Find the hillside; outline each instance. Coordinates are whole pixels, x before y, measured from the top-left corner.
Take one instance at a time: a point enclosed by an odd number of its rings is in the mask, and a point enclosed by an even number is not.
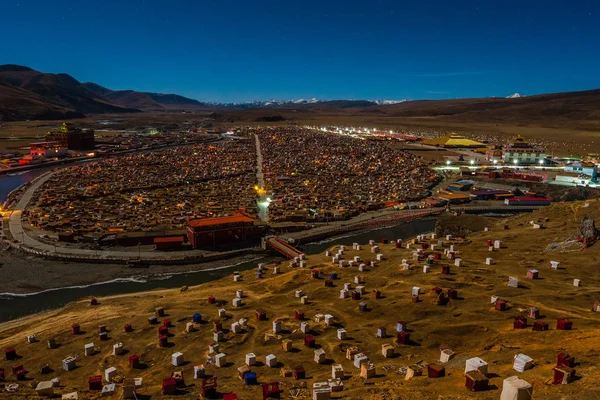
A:
[[[56,120],[76,118],[81,118],[88,114],[104,114],[133,113],[143,111],[207,110],[207,106],[195,100],[174,94],[146,93],[130,90],[114,91],[90,82],[82,83],[67,74],[43,73],[24,66],[12,65],[0,65],[0,120],[11,121],[30,119],[45,120]]]
[[[136,108],[145,111],[163,111],[183,109],[184,110],[204,110],[210,108],[198,101],[174,94],[166,94],[146,92],[141,92],[130,90],[120,90],[114,91],[91,82],[87,82],[82,84],[85,88],[94,93],[105,98],[113,103],[123,107]]]
[[[2,65],[0,69],[0,118],[4,120],[33,119],[63,119],[81,117],[85,114],[106,113],[126,113],[137,112],[137,109],[121,107],[113,104],[104,98],[89,91],[78,81],[69,75],[65,74],[53,74],[39,72],[26,67],[10,65]]]
[[[548,94],[533,96],[509,98],[485,98],[407,101],[389,105],[379,105],[366,101],[328,101],[310,104],[286,105],[247,109],[224,109],[220,111],[222,120],[237,121],[252,121],[266,115],[278,115],[287,120],[319,123],[329,120],[333,123],[346,123],[353,124],[366,123],[370,124],[429,125],[436,124],[441,127],[447,124],[499,124],[517,126],[534,126],[555,128],[589,130],[593,131],[600,130],[600,89],[586,91]]]
[[[246,354],[255,353],[257,362],[251,369],[262,383],[277,381],[284,397],[309,398],[313,383],[331,379],[333,363],[343,365],[343,390],[333,398],[368,399],[465,399],[498,400],[505,378],[516,375],[532,384],[534,399],[594,399],[600,395],[596,380],[600,314],[590,310],[598,299],[600,244],[575,252],[547,251],[548,244],[568,239],[576,231],[583,216],[589,213],[600,219],[598,201],[592,201],[588,208],[584,203],[557,204],[535,212],[489,223],[490,230],[475,232],[465,239],[444,240],[443,246],[430,238],[425,243],[438,245],[437,252],[454,247],[463,262],[459,268],[444,255],[432,263],[429,274],[422,271],[425,261],[413,259],[413,252],[422,245],[398,248],[392,243],[379,245],[384,258],[375,268],[339,267],[323,255],[309,256],[307,268],[289,268],[285,262],[279,275],[272,274],[274,265],[268,265],[263,279],[257,279],[254,271],[243,272],[243,281],[234,283],[231,277],[184,290],[174,289],[102,298],[93,306],[87,298],[57,310],[0,325],[0,347],[14,346],[30,380],[12,398],[37,398],[32,389],[38,382],[59,376],[61,384],[56,393],[79,392],[79,398],[94,399],[102,397],[98,391],[88,391],[87,380],[113,366],[117,369],[117,379],[143,377],[143,385],[137,393],[145,398],[160,398],[161,381],[175,371],[182,371],[185,384],[176,390],[182,398],[198,398],[202,382],[193,378],[194,365],[204,364],[208,376],[217,377],[219,395],[235,392],[241,400],[261,398],[260,386],[246,386],[238,377],[238,367],[244,365]],[[488,362],[488,389],[474,394],[464,387],[465,360],[476,356]],[[576,379],[568,385],[551,385],[550,379],[560,351],[575,357]],[[214,328],[212,320],[223,325],[224,339],[217,350],[227,355],[224,368],[206,362]],[[376,367],[376,375],[367,379],[358,377],[360,372],[346,356],[346,350],[355,345]],[[446,369],[444,378],[422,376],[405,379],[406,367],[416,368],[415,364],[439,363]],[[355,289],[357,275],[367,291],[362,299],[369,308],[360,312],[358,300],[338,296],[346,281]],[[521,353],[534,358],[533,368],[519,373],[512,368],[514,356]],[[367,242],[359,251],[347,245],[345,258],[374,259]],[[456,298],[439,304],[438,297],[432,294],[435,287],[458,290]],[[396,321],[405,321],[410,338],[407,344],[396,343]],[[167,347],[159,347],[157,329],[167,318],[170,322]],[[298,380],[281,374],[280,368],[292,369],[302,364],[307,378]],[[70,355],[77,357],[77,369],[68,372],[61,369],[61,360]],[[15,361],[0,361],[8,384],[17,382],[10,370]],[[302,310],[309,327],[307,334],[302,333],[294,310]],[[149,325],[148,319],[160,305],[167,314],[158,318],[159,325]],[[573,330],[557,330],[557,318],[569,318],[573,323]],[[493,294],[506,301],[507,311],[496,310],[490,299]],[[440,348],[450,348],[456,354],[447,362],[440,362]],[[127,362],[134,353],[140,356],[143,367],[132,370]],[[177,368],[171,365],[172,353],[183,352],[185,362]],[[526,329],[513,329],[516,315],[528,318]],[[229,327],[243,317],[248,325],[235,334]],[[199,312],[203,322],[193,324],[194,331],[186,332],[186,324]],[[126,355],[110,355],[114,343],[123,343]],[[317,313],[333,315],[332,326],[314,318]],[[241,307],[231,306],[237,290],[244,290]],[[500,240],[504,245],[490,253],[486,240]],[[99,325],[106,325],[109,333],[106,341],[98,340]],[[382,354],[383,344],[391,344],[395,355],[386,359]],[[314,361],[315,349],[325,350],[325,359],[320,365]],[[317,340],[315,348],[308,348],[302,343],[308,334]],[[533,322],[548,323],[548,331],[532,331]],[[84,344],[95,343],[95,355],[84,356]],[[265,356],[275,354],[278,364],[273,368],[266,365]],[[339,274],[332,288],[323,284],[332,272]],[[302,304],[295,294],[298,289],[308,296],[309,304]],[[527,316],[531,306],[540,309],[537,321]],[[420,287],[419,302],[410,301],[414,286]],[[542,220],[546,229],[534,229],[529,220]],[[539,270],[539,279],[526,279],[529,269]],[[47,362],[53,371],[43,375],[38,367]],[[35,334],[39,342],[26,345],[25,336]],[[519,279],[518,287],[507,286],[509,275]],[[70,326],[79,323],[82,333],[72,336]],[[281,348],[284,339],[293,340],[290,352]],[[255,309],[266,312],[266,321],[255,318]],[[46,340],[55,338],[58,348],[47,349]],[[400,260],[407,259],[412,269],[403,271]],[[281,332],[271,332],[274,321],[281,322]],[[379,326],[387,329],[385,337],[375,337]],[[551,260],[561,261],[559,270],[550,269]],[[348,336],[341,341],[336,334],[342,327]],[[310,276],[312,268],[322,272],[318,280]],[[123,332],[124,324],[133,324],[132,332]],[[573,286],[573,278],[583,279],[580,287]],[[216,304],[207,304],[208,296],[216,296]],[[370,294],[376,289],[382,291],[379,299]],[[340,245],[332,243],[330,250],[336,253]],[[486,257],[493,257],[493,265],[485,265]],[[449,274],[442,274],[442,266],[450,266]],[[218,308],[225,309],[225,316],[217,316]],[[382,241],[375,230],[372,239]],[[122,392],[121,385],[117,384],[117,397]]]
[[[401,117],[438,117],[449,121],[472,122],[500,122],[508,124],[531,123],[539,123],[543,124],[561,121],[586,121],[592,125],[600,125],[600,89],[585,91],[548,94],[524,97],[508,98],[489,98],[423,101],[412,101],[381,107],[387,115]]]
[[[80,118],[84,117],[83,113],[55,104],[50,103],[45,98],[27,90],[17,87],[0,84],[0,121],[10,121],[30,119],[49,120]]]

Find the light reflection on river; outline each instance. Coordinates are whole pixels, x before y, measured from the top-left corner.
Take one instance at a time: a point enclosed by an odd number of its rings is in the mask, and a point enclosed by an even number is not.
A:
[[[16,189],[20,186],[30,181],[36,177],[41,175],[52,168],[40,168],[31,170],[19,172],[15,174],[0,175],[0,203],[5,202],[9,193]]]

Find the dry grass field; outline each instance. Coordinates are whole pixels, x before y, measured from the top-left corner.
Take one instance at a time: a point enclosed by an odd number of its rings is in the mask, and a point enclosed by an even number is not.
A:
[[[421,132],[426,133],[430,131],[445,134],[453,132],[476,135],[486,138],[495,139],[505,143],[519,134],[535,141],[544,142],[549,154],[564,156],[579,156],[587,154],[600,152],[600,130],[575,129],[566,124],[559,126],[522,125],[503,123],[453,122],[436,117],[388,117],[378,116],[368,117],[360,115],[355,116],[335,115],[323,115],[303,116],[293,120],[293,123],[322,126],[329,125],[362,126],[375,127],[381,129],[391,129],[401,132]]]
[[[534,385],[534,399],[597,399],[600,395],[597,383],[600,330],[600,314],[590,311],[600,290],[600,244],[572,252],[545,251],[548,244],[562,241],[574,235],[583,216],[589,213],[600,219],[600,202],[592,200],[586,208],[583,203],[558,204],[532,213],[496,221],[487,232],[473,233],[465,239],[444,240],[444,248],[454,245],[463,261],[459,268],[444,256],[433,264],[428,275],[422,272],[423,261],[413,260],[413,249],[397,248],[392,244],[379,244],[385,259],[369,271],[361,272],[355,267],[339,268],[323,255],[310,256],[307,268],[292,268],[282,264],[282,274],[272,275],[273,265],[268,265],[265,276],[258,280],[252,271],[245,272],[242,283],[228,278],[184,290],[164,290],[103,298],[93,307],[86,298],[62,309],[0,325],[0,348],[15,346],[19,361],[0,361],[0,367],[5,369],[8,382],[16,382],[10,371],[14,363],[22,363],[29,372],[17,395],[0,394],[0,398],[35,398],[33,388],[37,382],[59,376],[62,382],[56,393],[79,391],[80,399],[100,398],[100,393],[87,391],[87,377],[103,374],[104,369],[114,365],[122,377],[143,377],[144,385],[138,392],[146,398],[169,398],[160,396],[161,382],[174,371],[182,369],[186,385],[175,398],[199,399],[201,381],[193,379],[193,365],[205,364],[208,373],[218,378],[218,392],[236,393],[240,399],[260,399],[260,386],[246,386],[238,377],[237,367],[244,365],[245,353],[254,352],[259,363],[251,369],[257,373],[259,382],[279,381],[287,399],[290,389],[331,378],[331,364],[342,364],[345,371],[344,391],[333,394],[333,398],[360,399],[499,399],[504,378],[517,375]],[[397,369],[420,362],[437,363],[442,345],[450,347],[457,355],[445,365],[446,377],[436,379],[423,376],[405,380]],[[473,393],[464,388],[464,360],[478,356],[488,362],[490,390]],[[549,384],[559,351],[575,356],[577,380],[569,385],[557,386]],[[205,363],[212,336],[214,319],[221,320],[226,337],[219,349],[227,355],[228,366],[221,368]],[[293,315],[296,309],[303,310],[317,344],[326,352],[326,363],[319,365],[313,361],[314,350],[303,346],[304,335]],[[356,346],[377,366],[377,376],[367,380],[359,378],[359,370],[344,356],[347,346]],[[149,325],[147,320],[157,306],[163,306],[171,323],[169,347],[158,347],[157,325]],[[513,329],[513,317],[526,314],[532,305],[540,309],[541,321],[548,323],[550,330],[542,332],[531,331],[531,318],[527,329]],[[359,311],[357,300],[339,298],[339,292],[347,281],[355,288],[354,277],[359,276],[365,287],[368,312]],[[275,353],[282,367],[304,366],[307,378],[299,381],[280,376],[280,368],[268,368],[264,357]],[[429,292],[436,287],[458,290],[458,298],[440,306]],[[533,358],[536,366],[520,374],[512,369],[513,357],[520,352]],[[395,324],[399,320],[407,321],[411,345],[396,344]],[[334,272],[339,275],[334,287],[326,287],[323,279],[312,279],[311,270],[317,268],[325,278]],[[366,242],[361,251],[347,250],[345,258],[374,259]],[[61,359],[73,354],[78,357],[78,368],[70,372],[61,370]],[[184,328],[196,312],[201,313],[205,322],[196,325],[197,331],[186,333]],[[240,334],[229,332],[230,325],[241,318],[248,318],[248,327]],[[492,294],[508,302],[508,311],[496,311],[490,301]],[[129,369],[128,357],[139,353],[146,369]],[[573,320],[573,330],[556,330],[556,318],[566,318]],[[317,313],[334,315],[334,327],[314,321]],[[385,359],[381,354],[381,346],[387,343],[394,345],[397,356]],[[183,352],[186,362],[182,367],[170,366],[173,352]],[[111,356],[112,345],[121,341],[128,353],[122,356]],[[239,288],[245,292],[242,307],[234,308],[231,302]],[[92,356],[83,355],[84,344],[94,342],[99,352]],[[98,325],[106,325],[110,331],[108,341],[99,341]],[[491,253],[486,244],[488,240],[502,240],[504,247]],[[410,299],[413,285],[421,288],[420,302],[414,304]],[[301,304],[294,292],[299,289],[309,296],[309,304]],[[530,268],[539,269],[539,280],[528,280],[526,276]],[[70,325],[79,322],[84,333],[71,336]],[[281,320],[283,331],[272,335],[272,321]],[[293,340],[293,351],[285,352],[282,348],[282,339]],[[507,287],[508,276],[519,277],[519,288]],[[544,229],[533,229],[529,220],[546,220]],[[389,338],[375,338],[379,326],[386,327]],[[43,376],[38,369],[45,362],[55,371]],[[255,310],[265,310],[267,321],[256,321]],[[336,339],[337,328],[346,328],[348,339]],[[400,266],[401,259],[408,259],[412,269],[404,272]],[[25,337],[34,333],[41,342],[26,344]],[[59,348],[47,350],[46,341],[55,338]],[[550,269],[550,260],[561,261],[559,270]],[[373,289],[382,291],[380,300],[370,297]],[[450,275],[441,274],[442,265],[451,265]],[[219,319],[216,310],[223,307],[228,315]],[[134,332],[124,333],[123,325],[133,324]],[[215,296],[219,304],[207,304],[208,296]],[[582,279],[581,287],[573,287],[573,278]],[[485,257],[493,257],[493,265],[485,265]],[[299,398],[310,398],[306,389]],[[382,241],[375,230],[373,240]]]
[[[546,125],[539,123],[528,124],[509,122],[488,123],[467,121],[459,122],[436,116],[428,117],[399,117],[394,115],[343,112],[276,109],[268,110],[253,110],[177,113],[154,112],[131,114],[97,115],[70,121],[80,126],[98,129],[107,127],[97,125],[96,120],[115,120],[119,124],[109,126],[115,129],[132,129],[167,126],[181,126],[185,123],[196,124],[210,124],[222,128],[245,126],[288,124],[324,126],[328,125],[365,126],[419,134],[444,134],[455,131],[462,134],[474,135],[482,139],[489,139],[493,142],[506,142],[518,134],[545,145],[550,154],[564,156],[578,156],[600,152],[600,131],[584,125],[578,129],[576,123],[571,124],[567,121]],[[27,145],[33,141],[44,139],[44,134],[51,128],[59,125],[64,121],[17,121],[0,123],[0,152],[9,152]],[[286,120],[279,122],[265,122],[256,120],[265,115],[280,115]],[[98,132],[97,136],[111,134],[106,132]]]

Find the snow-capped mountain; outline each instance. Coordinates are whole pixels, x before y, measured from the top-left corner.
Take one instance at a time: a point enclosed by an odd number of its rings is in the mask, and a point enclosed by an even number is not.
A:
[[[216,107],[237,108],[249,108],[272,107],[295,105],[304,105],[343,101],[348,102],[360,102],[364,105],[368,104],[375,105],[389,105],[401,103],[408,101],[410,101],[405,99],[399,100],[342,100],[321,100],[317,98],[302,98],[300,99],[284,100],[276,99],[251,101],[247,102],[221,103],[218,102],[205,103]]]
[[[264,101],[257,101],[251,103],[256,104],[264,106],[276,106],[290,104],[314,104],[322,101],[314,97],[309,99],[300,99],[284,100],[280,100],[276,99]]]
[[[518,93],[515,93],[511,95],[506,97],[506,98],[510,99],[517,98],[525,97],[524,96]]]
[[[319,103],[322,101],[314,97],[309,99],[300,99],[284,100],[276,99],[264,100],[260,100],[245,102],[239,102],[225,103],[215,102],[207,103],[215,106],[228,107],[251,108],[268,107],[297,104],[297,105],[308,104],[312,104]]]
[[[297,104],[312,104],[320,102],[321,101],[316,98],[313,98],[309,99],[302,99],[292,100],[292,103]]]
[[[373,102],[377,104],[378,105],[389,105],[401,103],[409,101],[405,99],[401,99],[403,100],[370,100]]]

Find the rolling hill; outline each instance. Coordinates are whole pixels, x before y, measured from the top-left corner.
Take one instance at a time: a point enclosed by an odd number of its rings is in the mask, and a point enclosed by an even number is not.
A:
[[[145,111],[187,110],[205,109],[209,109],[210,107],[198,101],[174,94],[165,94],[146,92],[139,92],[131,90],[122,90],[114,91],[91,82],[81,84],[89,91],[103,97],[112,103],[122,107],[135,108]]]
[[[8,64],[0,66],[0,120],[23,120],[30,119],[49,120],[81,118],[88,114],[121,113],[133,113],[143,111],[158,111],[207,109],[208,107],[198,101],[173,94],[145,93],[130,90],[114,91],[93,83],[82,83],[67,74],[56,74],[39,72],[28,67]]]
[[[454,122],[478,122],[526,125],[556,126],[573,124],[583,129],[598,129],[600,125],[600,89],[584,91],[558,93],[512,98],[489,98],[428,101],[413,101],[382,107],[383,111],[388,115],[396,117],[431,117]]]
[[[62,119],[82,117],[86,114],[101,113],[114,113],[139,112],[134,108],[125,108],[111,103],[102,97],[95,94],[86,89],[81,83],[69,75],[65,74],[53,74],[39,72],[27,67],[12,65],[2,65],[0,69],[0,119],[7,120],[32,119]]]

